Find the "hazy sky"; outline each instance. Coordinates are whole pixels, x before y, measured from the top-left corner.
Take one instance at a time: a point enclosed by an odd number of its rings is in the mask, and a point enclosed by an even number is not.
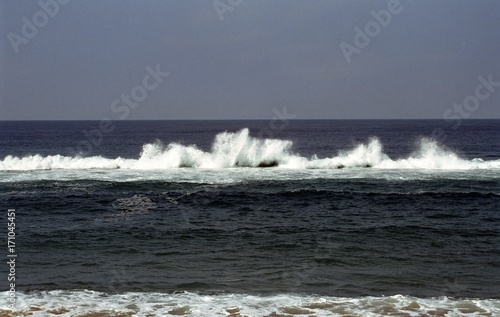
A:
[[[458,115],[473,118],[500,118],[500,84],[485,87],[478,77],[500,83],[500,0],[401,1],[399,5],[393,0],[371,1],[336,0],[216,0],[176,0],[155,1],[115,0],[0,0],[0,120],[37,119],[41,120],[62,119],[269,119],[284,108],[298,119],[440,118],[458,113],[453,106],[466,100],[470,105]],[[341,44],[349,48],[346,55],[341,48]],[[157,68],[161,75],[150,76]],[[371,11],[378,13],[379,23]]]

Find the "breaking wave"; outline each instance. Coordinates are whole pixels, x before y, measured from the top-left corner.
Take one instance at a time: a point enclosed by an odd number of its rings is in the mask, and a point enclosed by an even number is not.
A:
[[[73,316],[168,316],[176,315],[191,316],[306,316],[385,316],[389,315],[406,316],[494,316],[500,312],[499,301],[494,299],[456,299],[444,297],[436,298],[420,298],[398,295],[383,297],[360,297],[356,298],[330,297],[284,294],[269,296],[257,296],[241,294],[211,295],[204,295],[193,293],[168,294],[154,293],[140,293],[108,294],[85,290],[79,291],[54,291],[31,294],[18,293],[16,312],[10,309],[6,300],[0,301],[0,315],[5,316],[46,316],[50,315]],[[8,292],[2,292],[3,299],[8,297]]]
[[[327,158],[319,158],[315,156],[307,158],[291,152],[292,142],[285,140],[252,138],[247,128],[235,133],[224,132],[217,135],[209,152],[203,151],[194,145],[184,145],[176,143],[165,145],[160,142],[145,144],[138,159],[128,159],[119,157],[112,159],[99,156],[86,157],[55,155],[44,156],[34,155],[19,157],[9,155],[0,161],[0,171],[7,171],[46,170],[57,169],[127,169],[146,170],[184,168],[210,168],[215,169],[245,167],[273,167],[295,169],[329,169],[352,168],[404,169],[436,169],[457,170],[480,169],[500,169],[500,160],[485,161],[479,158],[468,160],[461,158],[456,154],[439,146],[435,141],[428,139],[421,140],[419,149],[407,158],[401,159],[392,159],[383,152],[383,146],[377,138],[372,138],[365,144],[359,144],[354,149],[341,151],[335,156]]]

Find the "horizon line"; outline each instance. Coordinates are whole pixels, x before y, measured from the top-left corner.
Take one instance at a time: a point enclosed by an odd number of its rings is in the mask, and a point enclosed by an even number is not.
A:
[[[124,120],[116,119],[114,120],[106,118],[104,119],[10,119],[4,120],[0,119],[0,122],[41,121],[46,121],[50,122],[57,121],[97,121],[108,120],[114,122],[120,122],[151,121],[266,121],[273,120],[272,118],[264,119],[128,119]],[[287,121],[384,121],[413,121],[444,121],[444,119],[430,118],[390,118],[350,119],[352,118],[346,119],[347,118],[339,119],[322,119],[308,118],[306,119],[287,119]],[[499,118],[472,118],[462,119],[463,121],[486,120],[500,120],[500,116]]]

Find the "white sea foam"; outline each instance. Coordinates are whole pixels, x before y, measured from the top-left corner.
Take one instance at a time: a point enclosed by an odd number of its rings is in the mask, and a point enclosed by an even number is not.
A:
[[[247,128],[235,133],[224,132],[217,135],[214,141],[211,151],[207,152],[201,150],[194,145],[183,145],[176,143],[164,145],[160,142],[145,144],[138,159],[112,158],[105,158],[100,156],[84,157],[73,157],[58,155],[51,155],[47,156],[35,155],[22,157],[8,156],[0,161],[0,171],[57,170],[119,169],[132,170],[164,170],[187,167],[192,168],[218,169],[244,167],[273,167],[289,169],[329,169],[352,168],[397,169],[442,170],[500,169],[500,160],[485,161],[480,158],[469,160],[461,158],[456,154],[440,146],[434,141],[427,139],[422,140],[419,149],[408,157],[403,159],[392,159],[383,152],[383,147],[379,140],[374,137],[365,144],[359,144],[353,149],[341,151],[337,155],[326,158],[311,157],[307,158],[296,154],[291,151],[292,141],[273,139],[259,139],[251,137]]]
[[[383,297],[358,297],[354,298],[285,294],[269,296],[259,296],[240,294],[206,295],[191,293],[168,294],[156,293],[127,293],[111,295],[99,292],[83,291],[56,291],[32,293],[28,294],[17,292],[16,313],[12,312],[7,303],[8,292],[3,292],[0,301],[0,316],[10,316],[29,315],[34,317],[55,315],[63,317],[90,316],[151,316],[168,316],[177,315],[203,317],[222,316],[368,316],[374,317],[391,315],[406,316],[498,316],[500,312],[500,299],[454,299],[445,297],[435,298],[420,298],[398,295]]]

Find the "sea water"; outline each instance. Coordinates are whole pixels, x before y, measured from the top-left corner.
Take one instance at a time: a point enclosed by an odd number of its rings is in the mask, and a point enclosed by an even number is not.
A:
[[[269,121],[146,121],[116,122],[114,132],[98,134],[85,133],[99,127],[99,122],[1,122],[0,127],[0,200],[3,210],[1,232],[7,241],[7,209],[16,209],[16,294],[15,311],[9,305],[8,263],[0,266],[1,281],[0,315],[63,316],[441,316],[500,316],[500,120],[465,121],[457,130],[441,121],[289,121],[275,130]],[[436,128],[446,132],[436,138]]]

